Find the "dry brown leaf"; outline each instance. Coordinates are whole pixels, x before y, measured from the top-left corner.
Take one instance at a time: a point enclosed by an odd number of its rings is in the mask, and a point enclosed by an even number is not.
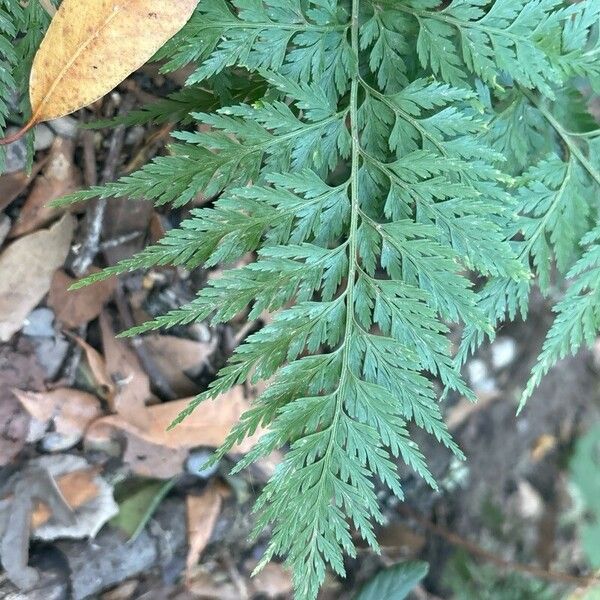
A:
[[[46,225],[59,215],[63,210],[49,206],[50,202],[78,189],[81,183],[81,174],[73,163],[75,148],[75,140],[57,137],[51,148],[48,160],[41,174],[37,177],[29,194],[10,233],[10,238],[18,237],[36,230]]]
[[[187,374],[193,376],[198,374],[207,363],[216,348],[216,339],[210,342],[203,342],[167,335],[149,335],[144,337],[144,343],[151,355],[157,367],[165,377],[178,397],[190,396],[198,392],[197,386]]]
[[[0,210],[4,210],[8,206],[20,195],[33,180],[45,163],[45,159],[34,164],[31,173],[24,171],[20,171],[4,174],[0,176]]]
[[[67,503],[71,508],[75,509],[81,506],[97,496],[99,490],[95,480],[98,473],[98,468],[86,468],[61,475],[56,480],[58,487]],[[51,516],[51,512],[45,504],[39,504],[32,516],[32,530],[47,522]]]
[[[48,305],[54,312],[57,320],[69,328],[76,328],[98,317],[115,290],[116,282],[114,278],[107,279],[90,286],[70,291],[69,287],[77,280],[68,275],[62,270],[58,270],[53,276],[48,298]],[[94,269],[90,273],[98,270]]]
[[[37,362],[33,345],[29,339],[21,337],[14,346],[6,344],[0,346],[0,467],[6,464],[17,454],[24,444],[27,436],[30,419],[12,393],[12,389],[18,386],[25,386],[29,389],[41,391],[44,387],[44,371]]]
[[[135,452],[128,453],[126,462],[135,473],[152,473],[158,477],[158,472],[169,472],[165,467],[165,449],[176,452],[178,464],[171,462],[168,469],[172,470],[177,467],[179,473],[183,468],[183,463],[189,449],[200,446],[217,447],[221,445],[229,432],[249,406],[242,387],[238,386],[214,400],[205,402],[180,424],[172,430],[167,429],[176,416],[186,407],[190,399],[178,400],[150,406],[145,409],[145,416],[149,423],[148,427],[142,428],[128,421],[119,415],[110,415],[99,419],[90,425],[85,436],[86,445],[93,447],[107,447],[114,435],[125,436],[128,445],[143,446],[145,452],[141,461],[137,460]],[[262,432],[258,432],[233,449],[231,453],[244,453],[249,451],[256,443]],[[156,473],[152,470],[156,467]]]
[[[278,563],[270,562],[257,574],[251,579],[250,584],[254,593],[262,595],[269,599],[275,599],[292,593],[293,587],[291,575],[290,571]]]
[[[64,116],[92,103],[106,94],[152,57],[155,52],[183,27],[196,7],[197,0],[63,0],[42,42],[33,62],[30,80],[30,95],[32,117],[20,135],[39,122]],[[14,140],[16,136],[3,142]]]
[[[130,470],[138,476],[156,479],[168,479],[180,475],[184,469],[185,462],[189,453],[187,448],[181,448],[175,449],[154,444],[134,435],[127,435],[125,450],[122,456],[123,463],[129,466]],[[109,437],[103,440],[96,439],[93,445],[98,448],[111,448]]]
[[[124,340],[117,339],[111,325],[109,317],[104,312],[100,316],[100,324],[106,369],[110,377],[117,387],[114,397],[109,402],[111,409],[129,422],[145,430],[150,425],[145,410],[146,401],[151,397],[150,382],[149,378],[143,369],[137,356]]]
[[[49,425],[52,421],[55,431],[64,435],[83,436],[85,430],[90,423],[102,415],[100,404],[97,398],[91,394],[75,389],[60,388],[50,391],[37,393],[28,391],[13,390],[14,394],[31,417]]]
[[[228,493],[228,489],[219,482],[212,482],[205,488],[200,496],[189,495],[186,500],[188,533],[188,551],[186,563],[186,571],[189,578],[203,551],[209,542],[216,523],[221,510],[223,500]]]
[[[0,341],[8,341],[14,333],[21,329],[27,316],[49,290],[53,274],[64,262],[69,251],[74,227],[74,218],[69,213],[49,229],[30,234],[12,243],[0,256]]]
[[[78,336],[68,334],[82,349],[85,355],[92,376],[98,386],[98,393],[104,398],[112,399],[115,393],[115,385],[110,376],[107,370],[106,363],[103,356],[94,348]]]

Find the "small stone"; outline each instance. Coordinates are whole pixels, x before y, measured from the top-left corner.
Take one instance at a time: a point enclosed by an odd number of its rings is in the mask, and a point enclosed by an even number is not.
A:
[[[62,336],[57,336],[56,338],[40,337],[34,339],[36,357],[40,366],[44,369],[47,379],[51,380],[55,379],[58,375],[68,352],[70,345],[66,338]]]
[[[56,135],[53,132],[46,124],[43,123],[38,125],[34,129],[34,148],[36,151],[48,149],[52,144]]]
[[[57,136],[74,139],[78,136],[78,122],[72,117],[66,116],[54,120],[48,121],[48,125],[54,132]]]
[[[54,315],[53,311],[47,308],[39,308],[32,311],[26,320],[23,329],[23,334],[32,337],[54,337],[55,333],[53,325],[54,321]]]
[[[218,464],[215,464],[208,468],[203,468],[205,464],[213,455],[213,451],[201,449],[191,452],[185,464],[186,471],[190,474],[204,480],[208,479],[215,474],[218,468]]]
[[[544,509],[544,504],[541,496],[537,490],[526,480],[520,480],[517,487],[518,505],[518,510],[521,517],[525,519],[530,519],[537,520],[542,516]]]
[[[475,359],[467,362],[467,371],[469,380],[472,386],[476,388],[480,386],[488,377],[488,370],[485,362],[479,359]]]
[[[6,153],[4,173],[11,173],[23,170],[26,166],[27,158],[27,151],[25,142],[23,138],[21,138],[6,146]],[[7,129],[6,134],[8,136],[19,130],[16,128],[12,127]]]
[[[491,346],[491,361],[494,369],[499,370],[509,366],[515,359],[517,352],[517,345],[515,339],[508,337],[498,337]]]
[[[81,439],[81,435],[73,434],[68,435],[55,432],[48,432],[43,437],[40,443],[42,451],[49,453],[53,453],[62,452],[71,448],[77,444]]]

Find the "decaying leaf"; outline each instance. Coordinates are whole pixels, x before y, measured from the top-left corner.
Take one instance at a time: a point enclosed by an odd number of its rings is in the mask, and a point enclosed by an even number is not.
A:
[[[38,579],[37,571],[27,566],[30,535],[39,539],[50,540],[61,538],[82,538],[95,536],[104,523],[114,516],[118,508],[112,496],[112,488],[100,476],[97,469],[89,465],[84,458],[68,454],[45,456],[30,461],[6,482],[0,502],[0,558],[9,578],[18,586],[24,589],[31,587]]]
[[[0,256],[0,341],[8,341],[14,333],[21,329],[27,316],[49,290],[53,272],[62,265],[69,251],[74,227],[74,218],[67,213],[62,219],[50,228],[26,236],[12,243]]]
[[[115,393],[113,397],[108,399],[112,410],[128,421],[142,428],[147,428],[149,424],[145,408],[147,400],[151,397],[150,382],[148,376],[142,367],[136,354],[128,345],[126,341],[116,338],[107,313],[101,313],[100,318],[100,323],[106,370],[115,385]]]
[[[158,49],[185,25],[199,0],[63,0],[34,59],[30,81],[30,96],[32,116],[25,128],[15,136],[5,139],[3,143],[9,143],[39,122],[57,118],[73,112],[98,100],[151,58]]]
[[[104,398],[112,399],[115,392],[115,386],[107,370],[104,358],[98,351],[78,336],[73,335],[69,336],[81,347],[84,353],[89,369],[97,387],[97,392]]]
[[[75,140],[57,137],[54,142],[47,161],[41,173],[35,180],[31,190],[23,206],[20,210],[18,218],[11,230],[10,237],[18,237],[37,230],[41,227],[45,226],[61,213],[61,209],[50,206],[51,202],[79,188],[81,181],[81,174],[74,164]]]
[[[219,482],[211,482],[199,496],[190,495],[186,498],[188,529],[188,553],[186,563],[188,577],[190,576],[204,549],[209,542],[218,517],[220,513],[223,500],[229,493],[229,489]]]
[[[33,514],[33,537],[44,540],[52,540],[60,538],[80,539],[95,536],[104,524],[110,520],[118,511],[118,507],[113,497],[113,488],[99,473],[98,468],[88,464],[84,458],[68,454],[57,454],[36,459],[36,464],[45,469],[56,479],[58,487],[65,500],[74,511],[74,522],[66,526],[51,519],[45,520],[39,510],[45,510],[38,507]]]
[[[291,574],[289,570],[279,563],[270,562],[259,572],[253,577],[250,583],[255,594],[271,599],[281,598],[290,595],[293,588]]]
[[[69,287],[77,280],[68,275],[62,270],[58,270],[53,276],[48,298],[48,305],[54,312],[57,320],[68,328],[76,328],[98,317],[114,291],[116,283],[114,279],[107,279],[94,285],[70,291]]]
[[[4,210],[8,206],[21,194],[34,179],[40,170],[44,165],[46,160],[35,163],[30,173],[23,171],[18,171],[11,173],[7,173],[0,175],[0,210]]]
[[[76,439],[82,437],[88,425],[102,415],[100,404],[97,398],[91,394],[75,389],[58,388],[53,390],[39,393],[28,391],[14,390],[13,392],[30,416],[38,421],[43,422],[47,428],[52,423],[56,432],[68,436],[72,436]]]
[[[165,454],[176,453],[178,461],[177,468],[181,471],[189,449],[200,446],[217,447],[221,445],[229,432],[249,406],[242,386],[238,386],[213,401],[204,403],[179,425],[172,430],[167,429],[176,416],[187,406],[189,399],[178,400],[150,406],[145,409],[148,426],[143,428],[125,419],[120,415],[111,415],[96,420],[88,429],[85,437],[86,445],[93,447],[106,447],[114,435],[125,436],[128,445],[142,444],[147,449],[141,461],[137,461],[135,453],[130,453],[125,460],[133,471],[140,474],[152,472],[158,477],[157,471],[164,468]],[[244,453],[250,450],[262,434],[258,432],[233,449],[233,453]],[[175,465],[171,463],[169,468],[173,469]],[[168,478],[174,474],[169,471]]]
[[[19,385],[31,390],[44,390],[44,372],[36,359],[34,347],[31,341],[24,337],[20,337],[15,345],[7,344],[0,345],[0,467],[8,463],[20,450],[24,445],[28,432],[29,424],[31,420],[14,395],[11,390]]]
[[[200,373],[203,367],[205,367],[216,348],[216,337],[211,342],[203,342],[167,335],[149,335],[144,337],[144,342],[156,364],[179,398],[192,395],[199,392],[196,384],[187,375],[194,376]]]

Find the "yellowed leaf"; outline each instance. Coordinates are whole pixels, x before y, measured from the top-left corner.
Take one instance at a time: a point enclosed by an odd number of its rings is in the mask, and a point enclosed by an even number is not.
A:
[[[34,59],[30,81],[30,98],[33,115],[21,134],[40,122],[64,116],[92,103],[102,97],[150,59],[154,53],[184,26],[196,7],[198,0],[63,0],[55,15]],[[3,142],[13,141],[17,135]]]

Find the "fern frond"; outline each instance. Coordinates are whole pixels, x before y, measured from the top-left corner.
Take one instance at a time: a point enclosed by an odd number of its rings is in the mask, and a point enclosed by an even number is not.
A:
[[[403,497],[396,462],[402,460],[435,489],[425,458],[410,437],[410,426],[422,428],[460,458],[462,454],[445,426],[431,379],[468,397],[475,397],[462,379],[447,336],[451,323],[466,325],[458,363],[488,335],[501,318],[525,312],[534,274],[547,289],[553,262],[566,271],[577,258],[578,240],[597,213],[590,196],[600,182],[594,155],[595,134],[584,118],[572,128],[562,87],[573,74],[594,74],[589,46],[598,11],[553,0],[353,0],[346,2],[331,0],[204,0],[184,30],[157,55],[169,70],[193,63],[190,92],[159,106],[198,128],[177,132],[169,154],[113,184],[71,195],[67,200],[122,196],[181,206],[200,194],[215,200],[211,207],[195,210],[183,225],[143,252],[83,282],[161,264],[210,267],[252,253],[253,261],[210,280],[190,303],[131,330],[131,334],[203,320],[221,324],[241,313],[254,320],[266,310],[275,314],[272,321],[248,337],[202,395],[193,400],[177,421],[241,382],[270,380],[270,386],[257,398],[216,455],[215,461],[260,427],[267,431],[235,468],[240,469],[278,448],[291,448],[257,503],[257,532],[268,526],[274,534],[261,564],[282,555],[292,569],[298,600],[314,600],[328,567],[343,575],[345,555],[354,555],[354,532],[377,550],[373,524],[380,520],[375,481]],[[212,90],[234,77],[240,67],[251,73],[261,92],[234,97],[227,105],[203,110],[201,89]],[[571,273],[583,280],[570,294],[587,304],[596,263],[590,257]],[[569,336],[572,350],[593,331],[592,321]],[[539,373],[566,348],[552,341]],[[479,291],[472,284],[477,276],[487,281]],[[523,123],[528,140],[517,137]]]
[[[533,368],[531,377],[522,396],[519,409],[522,409],[525,403],[539,384],[542,378],[558,361],[568,355],[576,353],[583,345],[592,346],[596,339],[600,326],[600,229],[596,228],[587,234],[581,242],[589,247],[584,254],[567,275],[572,281],[563,299],[555,306],[556,318],[548,334],[537,363]]]

